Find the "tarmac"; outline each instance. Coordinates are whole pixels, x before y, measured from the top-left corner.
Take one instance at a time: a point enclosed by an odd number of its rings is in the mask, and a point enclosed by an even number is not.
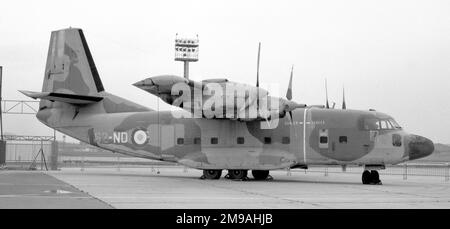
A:
[[[365,209],[382,208],[450,208],[450,182],[441,177],[429,176],[410,176],[404,181],[402,176],[394,175],[380,175],[384,185],[361,185],[361,174],[351,173],[333,173],[305,172],[301,170],[294,171],[289,174],[285,171],[270,171],[274,179],[270,181],[235,181],[222,178],[225,172],[220,180],[200,180],[202,171],[180,167],[132,168],[110,168],[64,168],[60,171],[21,173],[17,175],[6,173],[6,176],[13,175],[9,179],[4,176],[4,172],[0,172],[0,207],[8,206],[13,207],[39,207],[38,203],[45,201],[50,204],[45,207],[117,208],[184,208],[188,209],[209,208],[229,209],[246,208],[264,209],[269,208],[318,208],[322,209],[345,208],[361,208]],[[7,180],[16,179],[37,181],[30,177],[37,177],[42,180],[41,185],[25,184],[16,189],[9,185],[17,182]],[[43,192],[52,189],[63,189],[73,193],[65,195]],[[26,187],[32,187],[30,191],[25,192]],[[30,198],[37,204],[29,203]],[[5,191],[4,187],[11,189]]]
[[[63,209],[67,208],[72,209],[102,209],[113,208],[110,205],[85,193],[71,185],[57,179],[42,172],[34,171],[12,171],[0,170],[0,209]]]

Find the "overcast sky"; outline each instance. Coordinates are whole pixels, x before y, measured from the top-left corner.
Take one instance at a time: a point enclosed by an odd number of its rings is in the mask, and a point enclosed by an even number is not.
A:
[[[409,132],[429,137],[435,142],[450,143],[450,1],[395,1],[389,0],[363,1],[359,0],[351,1],[229,1],[167,1],[94,1],[90,0],[64,1],[36,1],[2,0],[0,18],[0,65],[4,66],[3,83],[3,99],[28,99],[16,90],[20,89],[41,91],[49,40],[51,31],[69,27],[78,27],[83,29],[106,91],[156,109],[157,98],[131,85],[147,77],[162,74],[173,74],[182,75],[182,63],[173,61],[175,33],[189,37],[198,34],[200,39],[200,61],[191,65],[191,79],[223,78],[255,85],[257,45],[262,41],[260,80],[267,83],[280,83],[280,91],[283,95],[288,83],[290,66],[295,65],[293,97],[296,102],[310,104],[325,104],[324,79],[328,79],[329,98],[340,106],[342,99],[342,85],[346,88],[347,107],[353,109],[374,109],[391,115]],[[53,133],[31,115],[4,115],[5,131],[20,134],[47,135]]]

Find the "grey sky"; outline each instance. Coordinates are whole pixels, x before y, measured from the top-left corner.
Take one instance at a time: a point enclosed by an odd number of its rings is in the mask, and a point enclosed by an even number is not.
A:
[[[255,84],[257,44],[262,41],[260,81],[268,83],[280,83],[280,92],[284,94],[288,83],[290,66],[295,65],[293,97],[298,103],[315,104],[324,104],[324,77],[328,79],[329,98],[340,106],[342,99],[342,85],[345,83],[347,106],[352,109],[375,109],[391,115],[409,132],[429,137],[436,142],[450,143],[450,104],[450,1],[316,1],[132,1],[17,1],[3,0],[1,4],[0,25],[0,65],[4,66],[3,99],[26,99],[17,89],[41,90],[49,39],[51,31],[71,26],[83,29],[104,85],[107,91],[156,109],[157,98],[131,85],[135,82],[151,76],[168,73],[182,75],[182,64],[174,61],[174,39],[176,33],[187,36],[200,35],[200,61],[191,65],[191,79],[227,77],[231,80],[251,84]],[[5,131],[28,134],[51,134],[50,130],[44,127],[32,116],[17,116],[5,115]]]

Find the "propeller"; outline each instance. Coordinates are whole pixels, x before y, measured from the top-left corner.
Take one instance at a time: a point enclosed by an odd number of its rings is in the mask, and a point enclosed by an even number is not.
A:
[[[286,95],[287,100],[290,101],[292,100],[292,87],[293,71],[294,65],[292,65],[290,77],[289,83]],[[292,112],[290,109],[289,114],[291,122],[292,125]]]
[[[289,83],[286,95],[286,97],[290,102],[292,99],[292,84],[293,74],[293,70],[294,66],[292,65],[290,77]]]
[[[345,88],[343,85],[343,98],[342,109],[346,110],[344,109],[346,109],[345,94]]]

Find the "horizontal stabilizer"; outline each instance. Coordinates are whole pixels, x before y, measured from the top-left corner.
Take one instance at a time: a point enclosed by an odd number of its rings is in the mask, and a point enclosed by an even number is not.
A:
[[[52,101],[56,101],[68,103],[76,105],[79,105],[95,103],[100,101],[104,98],[102,97],[95,96],[91,96],[72,94],[61,93],[51,92],[42,92],[22,91],[20,89],[20,92],[27,96],[32,98],[35,99],[43,99]]]

